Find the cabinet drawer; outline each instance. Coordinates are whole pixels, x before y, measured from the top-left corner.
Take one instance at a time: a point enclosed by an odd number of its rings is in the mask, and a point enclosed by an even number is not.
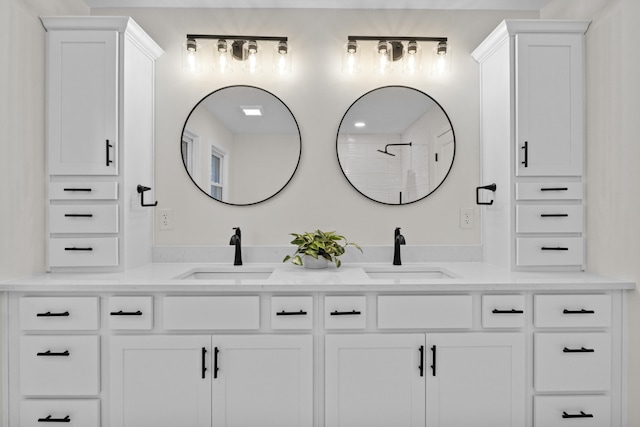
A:
[[[100,427],[100,401],[95,399],[89,400],[51,400],[23,400],[20,405],[20,427],[41,427],[50,423],[56,425],[63,424],[68,427]]]
[[[607,396],[534,396],[534,427],[565,427],[569,426],[584,427],[609,427],[611,424],[611,412],[610,398]]]
[[[535,390],[539,392],[582,391],[606,391],[610,389],[611,383],[611,336],[607,333],[535,333],[534,338],[534,382]]]
[[[583,185],[579,182],[564,182],[542,183],[522,183],[520,182],[516,184],[516,200],[581,200],[583,197]]]
[[[21,297],[19,301],[19,310],[20,326],[22,330],[97,330],[99,326],[99,297]]]
[[[108,304],[109,322],[110,329],[133,330],[150,330],[153,326],[153,297],[149,296],[114,296],[109,298]]]
[[[22,395],[45,396],[97,395],[99,391],[99,336],[33,336],[21,336],[20,343],[20,386]]]
[[[485,328],[520,328],[524,327],[525,321],[525,300],[523,295],[482,295],[482,326]]]
[[[578,237],[572,238],[559,237],[557,238],[516,238],[516,262],[517,266],[581,266],[583,263],[583,239]]]
[[[118,196],[117,191],[117,182],[51,182],[49,185],[49,199],[54,200],[117,200]]]
[[[516,232],[521,233],[579,233],[583,232],[583,209],[582,205],[520,205],[516,207]]]
[[[271,298],[271,325],[272,329],[309,330],[313,328],[313,297],[309,296],[275,296]]]
[[[164,297],[164,328],[170,330],[216,330],[221,329],[244,330],[254,330],[260,328],[260,321],[259,296],[216,296],[178,297]]]
[[[402,296],[378,296],[378,327],[382,329],[410,329],[414,328],[421,329],[425,328],[444,329],[464,329],[472,327],[472,296],[468,295],[438,296],[418,296],[404,295]]]
[[[324,298],[324,325],[326,329],[366,329],[367,314],[366,296],[328,296]]]
[[[612,315],[611,308],[611,296],[606,294],[598,295],[589,295],[578,294],[574,295],[534,295],[534,322],[536,327],[610,327]]]
[[[49,233],[118,233],[118,205],[53,205],[49,207]]]
[[[49,263],[51,267],[85,267],[114,266],[118,265],[118,237],[109,238],[101,237],[99,238],[55,238],[49,239]]]

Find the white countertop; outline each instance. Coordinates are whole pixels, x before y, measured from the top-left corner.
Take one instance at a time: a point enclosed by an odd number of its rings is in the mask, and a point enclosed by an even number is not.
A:
[[[369,291],[392,292],[445,292],[468,291],[570,291],[635,290],[635,283],[628,281],[582,272],[513,272],[481,262],[439,262],[435,263],[406,263],[401,266],[394,266],[388,263],[343,264],[340,268],[330,265],[327,269],[313,270],[282,263],[252,263],[240,266],[218,263],[155,263],[118,273],[49,273],[0,282],[0,291],[35,292],[150,292],[154,291],[175,292],[214,292],[237,293],[266,291],[281,292],[306,292],[321,291],[340,292]],[[210,279],[179,279],[193,271],[231,272],[222,278]],[[443,272],[445,276],[440,278],[397,278],[405,273],[419,271]],[[392,271],[392,278],[371,279],[365,271]],[[268,278],[245,278],[241,274],[273,270]],[[239,278],[228,278],[236,274]]]

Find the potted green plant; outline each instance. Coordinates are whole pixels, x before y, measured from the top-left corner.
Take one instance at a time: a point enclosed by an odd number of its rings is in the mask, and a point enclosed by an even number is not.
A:
[[[362,252],[361,247],[356,243],[348,241],[344,236],[336,234],[334,231],[326,231],[317,230],[313,232],[306,232],[301,234],[291,233],[294,238],[290,243],[298,247],[293,255],[287,255],[283,260],[283,262],[291,261],[294,265],[303,266],[310,268],[321,268],[326,267],[328,262],[334,262],[337,268],[341,266],[341,261],[339,257],[344,254],[346,246],[353,246]]]

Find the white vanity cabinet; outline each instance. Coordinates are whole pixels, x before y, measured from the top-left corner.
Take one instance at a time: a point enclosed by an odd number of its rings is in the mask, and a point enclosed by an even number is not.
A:
[[[49,237],[47,266],[50,271],[115,271],[151,262],[153,209],[141,206],[138,185],[153,187],[154,89],[155,61],[163,50],[129,17],[46,17],[41,19],[47,31],[47,87],[46,122],[48,186],[47,216]],[[145,203],[152,202],[152,195],[147,192]]]
[[[483,206],[483,239],[484,261],[514,270],[584,270],[584,206],[582,197],[584,184],[584,37],[589,21],[506,20],[499,25],[471,55],[480,65],[482,186],[496,184],[496,191],[479,190],[479,203],[492,203]]]
[[[355,286],[346,290],[281,287],[272,291],[261,285],[242,290],[231,284],[222,290],[190,289],[186,283],[143,293],[141,284],[124,290],[112,285],[106,290],[51,292],[10,292],[7,300],[8,321],[5,325],[9,345],[4,349],[9,375],[5,377],[9,411],[7,425],[27,426],[49,417],[105,427],[193,426],[198,427],[272,426],[279,427],[390,426],[427,427],[448,426],[539,427],[562,425],[625,427],[624,300],[625,286],[591,286],[585,281],[564,279],[565,283],[482,285],[480,291],[448,282],[431,291],[428,285]]]

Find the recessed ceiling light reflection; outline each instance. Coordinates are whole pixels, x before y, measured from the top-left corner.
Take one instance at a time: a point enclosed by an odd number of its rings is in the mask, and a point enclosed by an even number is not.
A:
[[[360,128],[364,127],[367,125],[363,122],[357,122],[353,124],[355,125],[353,126]]]

